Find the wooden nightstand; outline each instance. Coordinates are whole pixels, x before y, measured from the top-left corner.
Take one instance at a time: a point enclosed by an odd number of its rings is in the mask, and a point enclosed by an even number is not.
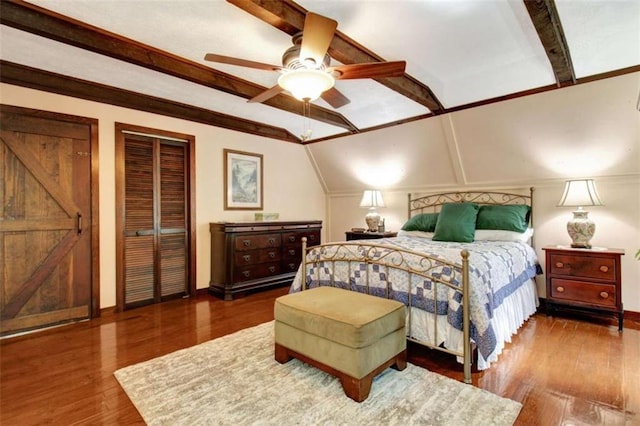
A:
[[[362,232],[346,231],[345,233],[347,241],[354,240],[373,239],[388,238],[397,236],[397,232],[386,232],[382,233],[378,232]]]
[[[543,248],[546,253],[546,276],[547,308],[549,313],[560,306],[599,314],[615,315],[618,319],[618,327],[621,332],[623,328],[623,308],[621,288],[621,256],[625,254],[623,249],[577,249],[561,246],[548,246]]]

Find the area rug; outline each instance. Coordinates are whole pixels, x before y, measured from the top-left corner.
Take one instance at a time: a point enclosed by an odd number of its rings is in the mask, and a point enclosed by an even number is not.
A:
[[[313,425],[317,424],[350,425],[512,425],[523,406],[519,403],[431,372],[411,364],[402,372],[389,368],[375,379],[368,400],[358,404],[345,396],[339,380],[295,359],[282,365],[273,360],[273,321],[116,371],[115,376],[148,425]]]

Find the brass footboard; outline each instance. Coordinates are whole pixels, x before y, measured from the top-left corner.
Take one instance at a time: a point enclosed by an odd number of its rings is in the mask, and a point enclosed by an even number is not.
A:
[[[469,291],[469,267],[468,260],[469,254],[466,249],[461,251],[461,264],[454,263],[429,255],[397,247],[366,242],[344,242],[324,244],[307,248],[306,238],[302,238],[302,260],[300,269],[301,289],[306,290],[308,266],[331,265],[331,270],[335,271],[337,262],[345,262],[349,270],[347,276],[351,277],[351,265],[365,264],[365,285],[364,292],[371,294],[371,290],[380,293],[380,286],[370,286],[370,273],[373,269],[369,265],[377,265],[378,270],[383,271],[387,279],[397,273],[407,274],[407,297],[406,303],[408,316],[407,327],[407,338],[418,344],[463,358],[464,382],[471,383],[471,357]],[[463,339],[462,351],[451,350],[438,345],[438,331],[437,310],[439,285],[462,293]],[[432,341],[415,340],[412,326],[412,301],[414,277],[420,277],[433,283],[431,291],[434,302],[434,315]],[[382,297],[391,298],[394,290],[388,281],[384,294],[373,294]],[[335,274],[331,273],[332,279],[328,285],[335,285]],[[319,268],[315,267],[317,275],[316,279],[320,281]],[[448,274],[441,274],[445,268]]]

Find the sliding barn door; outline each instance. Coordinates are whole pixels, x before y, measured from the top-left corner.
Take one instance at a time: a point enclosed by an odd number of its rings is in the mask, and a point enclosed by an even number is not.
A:
[[[3,106],[0,121],[0,285],[1,331],[2,335],[92,317],[93,262],[91,257],[94,250],[92,238],[92,153],[97,132],[96,120]]]
[[[190,222],[190,175],[189,146],[187,142],[134,132],[121,131],[123,169],[121,187],[123,222],[120,227],[121,237],[119,250],[122,254],[118,267],[122,282],[120,287],[122,304],[124,309],[192,294],[190,262],[191,255],[190,244],[191,239]]]

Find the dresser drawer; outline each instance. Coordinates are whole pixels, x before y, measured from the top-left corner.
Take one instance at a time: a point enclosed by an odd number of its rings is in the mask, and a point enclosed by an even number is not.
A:
[[[281,234],[259,234],[257,235],[242,235],[234,237],[234,247],[236,251],[244,251],[264,248],[279,247],[281,246]]]
[[[550,254],[550,270],[551,274],[586,278],[592,278],[614,282],[616,281],[616,263],[614,258],[608,257],[582,256],[566,254]]]
[[[252,266],[242,267],[234,269],[234,282],[241,282],[253,280],[271,276],[277,274],[279,274],[281,270],[280,263],[266,263]]]
[[[303,236],[307,238],[307,245],[310,246],[316,245],[320,243],[320,231],[312,231],[299,231],[287,232],[283,233],[282,237],[284,245],[291,246],[301,246]]]
[[[291,258],[293,259],[283,259],[282,264],[282,273],[297,272],[299,266],[301,261],[301,259],[295,259]]]
[[[280,252],[280,248],[272,248],[247,251],[238,251],[234,253],[234,265],[239,267],[263,263],[274,262],[279,261],[281,257]]]
[[[553,299],[564,300],[591,305],[596,305],[604,307],[616,307],[617,301],[616,286],[614,285],[580,281],[561,279],[555,278],[551,280],[551,296]]]

